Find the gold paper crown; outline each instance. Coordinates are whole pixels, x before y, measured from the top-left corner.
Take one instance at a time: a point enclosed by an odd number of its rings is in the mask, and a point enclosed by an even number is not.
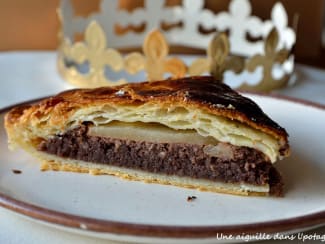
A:
[[[287,27],[287,15],[281,3],[274,4],[271,14],[272,19],[263,22],[254,16],[250,16],[250,4],[248,0],[234,0],[230,3],[229,12],[223,12],[215,14],[208,10],[203,8],[203,0],[184,0],[182,6],[164,7],[164,0],[156,1],[154,5],[150,0],[145,1],[145,8],[138,9],[130,13],[117,9],[117,1],[102,1],[100,13],[94,14],[85,19],[74,17],[72,6],[69,0],[61,0],[61,7],[58,11],[62,26],[59,36],[60,44],[58,52],[58,69],[62,76],[69,82],[78,87],[93,87],[109,85],[116,85],[128,82],[135,77],[139,80],[158,80],[170,76],[177,78],[189,75],[200,75],[209,73],[234,88],[248,90],[268,91],[282,87],[287,84],[293,69],[294,58],[290,53],[295,42],[295,34],[293,30]],[[150,23],[148,28],[153,28],[167,19],[174,23],[180,19],[184,21],[183,26],[163,33],[157,29],[139,34],[131,33],[121,36],[113,33],[116,22],[120,20],[125,25],[132,21],[136,24],[140,22],[142,17]],[[188,58],[174,57],[169,56],[169,45],[167,39],[173,43],[193,47],[207,47],[206,57],[197,58],[189,62]],[[224,32],[205,35],[197,31],[199,24],[209,28],[213,26],[222,31],[229,31],[228,35]],[[135,46],[142,43],[142,52],[134,52],[123,55],[116,48]],[[73,42],[73,34],[84,31],[84,41]],[[263,39],[252,43],[245,38],[247,33],[254,37]]]

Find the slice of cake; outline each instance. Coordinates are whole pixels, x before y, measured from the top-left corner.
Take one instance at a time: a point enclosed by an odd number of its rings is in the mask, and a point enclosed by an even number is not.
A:
[[[211,191],[245,195],[272,195],[281,196],[283,192],[282,178],[272,163],[289,155],[288,135],[285,130],[272,120],[251,100],[242,96],[225,85],[217,81],[212,77],[191,77],[174,80],[136,83],[113,87],[107,87],[92,89],[78,89],[64,92],[33,105],[16,107],[6,115],[5,124],[11,148],[19,146],[43,160],[42,169],[71,171],[98,174],[110,174],[129,179],[194,188]]]

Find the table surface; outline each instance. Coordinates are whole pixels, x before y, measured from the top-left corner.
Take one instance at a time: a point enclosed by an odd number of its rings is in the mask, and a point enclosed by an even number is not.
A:
[[[56,65],[56,52],[2,52],[0,55],[0,72],[1,76],[0,103],[0,109],[24,101],[54,94],[73,87],[63,81],[57,72]],[[38,223],[32,221],[0,207],[0,243],[9,243],[16,244],[25,243],[29,244],[36,243],[80,243],[116,243],[112,241],[103,240],[77,235]],[[297,78],[295,84],[274,93],[306,100],[325,105],[325,70],[321,70],[306,66],[297,64],[295,71]],[[309,231],[310,234],[325,234],[325,226],[317,229]],[[284,241],[289,243],[291,241]]]

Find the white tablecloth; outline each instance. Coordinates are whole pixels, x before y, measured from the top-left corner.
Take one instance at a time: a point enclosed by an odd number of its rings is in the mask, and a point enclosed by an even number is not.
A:
[[[0,54],[0,109],[13,104],[28,100],[53,94],[72,87],[61,79],[56,69],[56,57],[55,52],[5,52]],[[74,234],[43,225],[23,218],[7,210],[0,208],[0,243],[6,243],[19,244],[24,243],[28,244],[41,243],[60,243],[64,244],[77,243],[114,243],[87,237]],[[299,98],[323,104],[325,104],[325,70],[320,70],[301,65],[296,65],[296,70],[297,80],[296,84],[287,88],[277,92],[283,95]],[[324,227],[309,231],[311,233],[325,234],[325,228]]]

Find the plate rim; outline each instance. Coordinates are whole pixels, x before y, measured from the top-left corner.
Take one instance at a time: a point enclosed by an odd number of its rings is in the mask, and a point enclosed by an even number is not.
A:
[[[325,210],[296,217],[270,221],[245,224],[225,225],[194,226],[163,225],[141,224],[127,222],[108,220],[104,220],[76,215],[71,214],[49,209],[19,200],[0,192],[0,206],[7,209],[22,215],[51,224],[55,224],[64,227],[73,228],[85,231],[97,232],[103,234],[113,234],[137,236],[147,237],[186,238],[212,238],[217,236],[217,234],[234,235],[241,234],[272,233],[290,231],[297,229],[302,229],[317,226],[325,225]],[[283,95],[258,92],[244,92],[244,94],[253,95],[280,100],[320,109],[325,111],[325,105],[297,98],[290,97]],[[25,105],[37,102],[49,96],[40,98],[34,99],[8,106],[0,109],[0,114],[4,114],[14,107]]]

